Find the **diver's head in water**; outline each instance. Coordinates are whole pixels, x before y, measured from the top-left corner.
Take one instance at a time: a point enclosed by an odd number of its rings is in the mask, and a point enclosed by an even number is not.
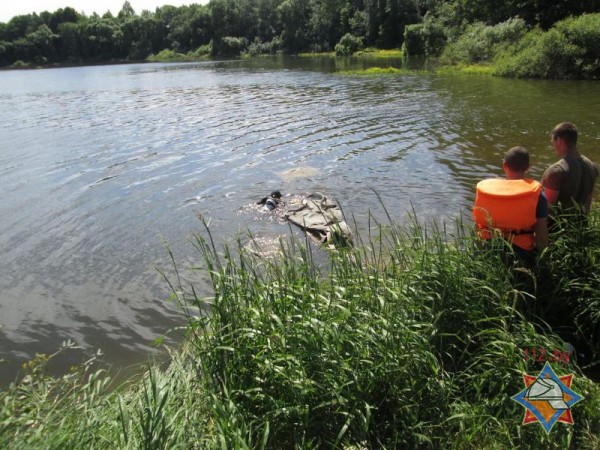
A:
[[[272,191],[269,196],[263,198],[257,202],[257,204],[262,205],[264,205],[266,209],[272,210],[276,208],[278,208],[277,207],[281,201],[282,195],[280,191]]]

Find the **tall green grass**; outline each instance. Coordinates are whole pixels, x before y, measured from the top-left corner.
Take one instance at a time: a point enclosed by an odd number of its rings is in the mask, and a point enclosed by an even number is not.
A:
[[[520,391],[522,373],[536,369],[523,358],[524,348],[565,349],[564,344],[537,315],[538,287],[534,270],[504,265],[502,248],[481,249],[460,224],[458,235],[450,236],[446,230],[427,229],[416,222],[409,229],[377,226],[383,232],[354,249],[332,253],[329,267],[316,267],[310,247],[288,244],[282,260],[262,261],[245,254],[241,247],[218,256],[212,244],[198,236],[196,241],[211,273],[216,295],[211,301],[211,319],[193,320],[190,329],[198,330],[195,341],[199,371],[209,384],[206,390],[216,392],[229,408],[220,408],[216,421],[237,424],[232,436],[250,446],[265,444],[270,447],[432,447],[446,446],[560,448],[574,439],[584,444],[598,433],[598,410],[582,411],[578,427],[558,431],[551,439],[534,428],[519,429],[520,410],[507,393]],[[592,400],[599,394],[595,385],[582,378],[577,387]]]
[[[544,306],[539,312],[540,316],[552,325],[553,329],[580,349],[580,364],[585,368],[590,368],[589,373],[600,379],[600,271],[600,216],[597,209],[583,220],[578,213],[564,214],[558,217],[551,235],[552,244],[542,261],[542,272],[543,278],[538,295]]]
[[[600,443],[600,388],[583,374],[574,361],[554,369],[560,373],[576,373],[573,389],[586,398],[574,408],[575,426],[557,425],[549,436],[538,425],[520,426],[524,409],[509,398],[523,389],[522,374],[537,374],[543,364],[524,360],[525,348],[564,349],[564,341],[551,330],[549,298],[560,299],[579,305],[574,316],[582,325],[597,312],[594,265],[600,241],[558,234],[556,239],[583,239],[580,247],[556,240],[541,269],[505,264],[506,247],[501,241],[482,249],[468,227],[458,223],[448,227],[425,226],[414,219],[409,225],[381,224],[372,218],[367,236],[357,236],[357,246],[322,254],[308,242],[283,242],[280,258],[262,259],[250,254],[241,243],[218,248],[207,228],[193,237],[203,271],[211,277],[213,296],[203,299],[177,270],[168,280],[187,321],[185,340],[167,368],[153,363],[139,378],[111,388],[109,376],[88,364],[58,380],[44,375],[44,358],[31,364],[29,377],[0,393],[0,448],[13,448],[441,448],[596,448]],[[600,234],[597,210],[580,232]],[[580,272],[573,261],[586,269]]]

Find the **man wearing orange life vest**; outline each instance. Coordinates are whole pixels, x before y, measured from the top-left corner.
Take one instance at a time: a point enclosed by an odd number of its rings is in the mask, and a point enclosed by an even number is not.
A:
[[[497,236],[501,236],[511,242],[516,254],[522,257],[530,257],[536,250],[540,251],[548,246],[548,230],[547,226],[548,208],[548,202],[542,190],[542,186],[539,182],[524,178],[525,174],[529,169],[529,155],[525,147],[514,147],[507,152],[503,161],[503,169],[507,179],[497,178],[482,180],[477,185],[477,192],[473,211],[473,215],[480,237],[487,239]]]

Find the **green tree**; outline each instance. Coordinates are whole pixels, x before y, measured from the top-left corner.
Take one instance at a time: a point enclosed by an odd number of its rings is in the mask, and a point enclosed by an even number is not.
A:
[[[118,18],[124,20],[122,19],[127,19],[131,18],[135,16],[135,12],[129,1],[125,1],[122,6],[121,10],[118,14]]]
[[[242,34],[240,29],[241,3],[236,0],[212,0],[208,5],[210,10],[213,34],[213,38],[217,41],[226,36],[241,36]]]
[[[56,60],[57,53],[55,46],[60,36],[52,32],[52,30],[46,25],[41,25],[36,31],[28,35],[27,37],[31,42],[36,53],[35,57],[44,60],[52,61]]]
[[[14,43],[5,41],[0,41],[0,65],[7,65],[12,63],[15,61],[14,52]]]
[[[183,6],[175,11],[166,11],[160,16],[168,18],[165,25],[168,32],[167,37],[167,46],[177,52],[187,52],[209,42],[212,36],[211,29],[211,18],[207,7],[202,5],[192,5],[190,6]]]
[[[80,61],[81,55],[80,24],[69,22],[63,22],[58,27],[58,33],[60,37],[58,48],[58,57],[60,61],[66,61],[71,62]]]
[[[0,38],[9,41],[13,41],[17,39],[22,38],[35,31],[43,23],[37,14],[31,14],[27,15],[21,15],[13,17],[6,25],[3,31],[4,34]]]
[[[55,44],[59,36],[53,33],[46,24],[40,26],[37,30],[28,34],[23,38],[16,39],[14,42],[14,56],[15,60],[20,60],[39,63],[44,63],[56,60],[56,51]]]
[[[208,5],[210,10],[213,35],[213,54],[219,54],[222,47],[224,52],[230,53],[229,48],[229,44],[225,45],[223,41],[224,37],[233,38],[243,38],[247,41],[253,40],[257,34],[258,24],[258,4],[257,0],[212,0]]]
[[[364,0],[366,23],[366,29],[365,38],[368,46],[375,45],[379,30],[379,0]]]
[[[48,25],[53,32],[58,32],[60,25],[64,23],[77,23],[82,18],[71,6],[66,8],[61,8],[55,11],[51,16]]]
[[[582,0],[549,2],[544,0],[506,0],[501,2],[489,0],[455,0],[453,3],[463,23],[472,23],[476,21],[481,21],[488,25],[494,25],[505,21],[517,15],[530,25],[539,25],[544,29],[548,29],[556,22],[570,16],[576,16],[586,13],[592,13],[600,11],[600,0]]]
[[[138,17],[129,1],[125,1],[116,18],[109,11],[101,18],[95,13],[87,17],[68,7],[49,12],[16,16],[7,23],[0,23],[0,64],[9,64],[16,59],[44,61],[97,61],[123,58],[138,59],[167,48],[177,52],[189,52],[201,47],[212,48],[213,54],[235,54],[251,42],[255,53],[267,52],[282,48],[290,53],[311,50],[330,50],[348,34],[370,46],[385,48],[398,48],[403,42],[407,25],[420,24],[407,30],[406,36],[412,40],[405,48],[410,52],[423,52],[429,55],[438,54],[446,42],[455,44],[474,22],[481,22],[484,27],[497,25],[517,16],[523,19],[528,27],[539,26],[544,31],[566,17],[600,11],[600,0],[580,0],[553,2],[538,0],[507,0],[503,2],[488,0],[210,0],[209,5],[162,6],[154,12],[144,11]]]
[[[342,30],[346,33],[350,33],[356,36],[366,37],[367,29],[367,16],[364,10],[362,0],[346,0],[340,10],[339,13]]]
[[[258,25],[259,21],[258,14],[258,5],[261,0],[238,0],[240,5],[239,26],[239,36],[242,36],[249,40],[254,39],[258,32]]]
[[[166,5],[156,9],[155,15],[157,19],[161,20],[167,25],[171,24],[175,17],[179,16],[181,14],[181,10],[186,7],[179,8],[171,5]]]
[[[272,41],[273,39],[281,34],[282,28],[279,18],[278,9],[283,0],[260,0],[257,5],[257,27],[256,32],[259,39],[264,42]]]
[[[365,0],[365,10],[367,17],[367,32],[366,37],[368,45],[374,45],[381,48],[397,48],[402,44],[405,25],[420,22],[421,18],[418,13],[419,8],[416,0]]]
[[[84,59],[91,60],[107,60],[116,59],[126,56],[121,52],[122,44],[122,32],[118,23],[113,19],[105,19],[95,18],[86,22],[81,29],[81,52]]]
[[[192,30],[192,38],[190,42],[191,48],[196,48],[202,45],[208,44],[212,38],[213,32],[210,13],[208,7],[201,5],[191,5],[192,13],[190,23]]]
[[[309,8],[307,4],[304,0],[284,0],[277,9],[282,27],[281,37],[284,49],[293,52],[298,52],[306,49],[309,42],[307,26],[309,15]]]
[[[340,13],[345,4],[345,0],[310,0],[309,4],[310,8],[310,17],[308,25],[310,30],[312,44],[315,49],[320,50],[331,50],[340,39],[344,30],[342,22],[340,18]]]
[[[122,38],[121,37],[122,47],[122,52],[128,59],[135,60],[142,60],[151,54],[159,51],[165,47],[165,30],[164,25],[161,21],[149,16],[134,16],[124,21],[121,26]]]

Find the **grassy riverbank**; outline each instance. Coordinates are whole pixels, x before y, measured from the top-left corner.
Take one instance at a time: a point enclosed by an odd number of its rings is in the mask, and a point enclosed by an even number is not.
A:
[[[209,299],[198,298],[191,287],[176,276],[169,278],[173,288],[172,300],[180,304],[187,320],[185,346],[174,352],[169,367],[153,366],[140,377],[113,388],[107,374],[87,364],[60,379],[49,378],[43,369],[47,358],[39,357],[28,365],[28,377],[0,393],[0,448],[368,448],[597,448],[600,444],[600,387],[582,373],[582,366],[598,361],[597,323],[600,312],[600,276],[596,270],[600,252],[600,212],[595,210],[588,227],[574,228],[554,236],[553,245],[536,272],[502,263],[502,243],[483,252],[468,230],[450,231],[413,224],[406,226],[372,226],[370,236],[354,248],[333,252],[324,264],[305,243],[291,242],[284,244],[281,258],[265,261],[250,255],[240,247],[216,249],[208,232],[194,236],[202,270],[210,275],[215,295]],[[574,426],[557,424],[549,435],[537,424],[521,426],[524,409],[509,398],[523,389],[523,373],[538,374],[544,362],[524,359],[525,349],[566,350],[564,341],[553,333],[548,321],[578,348],[567,364],[553,363],[557,374],[575,373],[572,389],[586,398],[573,408]],[[583,372],[593,375],[594,367],[589,365]],[[210,316],[199,314],[210,307]]]

